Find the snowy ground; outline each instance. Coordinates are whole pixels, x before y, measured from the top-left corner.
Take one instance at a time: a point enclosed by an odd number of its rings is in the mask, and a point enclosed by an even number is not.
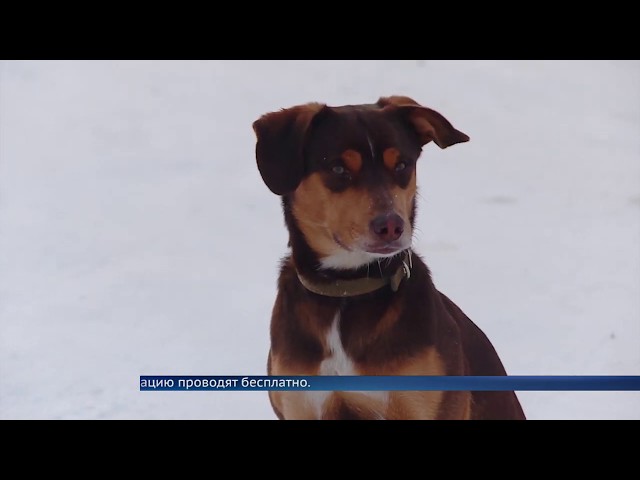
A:
[[[5,62],[0,64],[0,418],[91,419],[139,418],[152,419],[274,419],[265,392],[139,392],[139,374],[265,374],[269,319],[279,258],[285,251],[286,239],[278,199],[262,184],[255,165],[252,121],[266,112],[310,100],[336,104],[372,102],[382,95],[404,94],[438,110],[471,137],[471,142],[442,151],[431,145],[425,149],[419,168],[420,200],[416,248],[430,265],[437,287],[453,299],[491,338],[510,374],[640,374],[640,62],[568,61],[528,62],[481,61],[307,62]],[[640,418],[640,392],[520,392],[521,401],[529,418]]]

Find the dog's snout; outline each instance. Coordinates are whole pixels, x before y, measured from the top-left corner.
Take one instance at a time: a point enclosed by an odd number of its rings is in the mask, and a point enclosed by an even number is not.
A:
[[[390,242],[398,239],[402,234],[404,230],[404,220],[398,215],[394,213],[392,214],[386,214],[375,217],[370,223],[370,230],[375,236],[382,240]]]

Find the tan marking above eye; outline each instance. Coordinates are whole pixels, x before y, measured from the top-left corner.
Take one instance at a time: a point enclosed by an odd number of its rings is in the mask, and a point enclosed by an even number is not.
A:
[[[347,149],[342,153],[341,157],[345,164],[345,165],[351,172],[356,173],[360,171],[362,167],[362,157],[359,152],[351,149]]]
[[[392,171],[394,170],[398,162],[400,156],[400,152],[395,148],[391,147],[384,150],[383,155],[383,160],[386,167],[387,168]]]

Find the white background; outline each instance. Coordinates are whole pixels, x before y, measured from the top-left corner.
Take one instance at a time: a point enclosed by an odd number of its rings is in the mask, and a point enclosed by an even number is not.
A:
[[[488,334],[511,375],[640,375],[640,62],[507,61],[277,62],[265,61],[151,62],[0,62],[0,418],[89,419],[275,419],[265,392],[139,392],[139,375],[265,375],[269,319],[274,295],[279,258],[286,252],[286,236],[278,198],[266,190],[255,167],[253,121],[263,113],[314,100],[334,105],[374,102],[380,96],[407,95],[443,113],[457,128],[470,135],[471,142],[442,151],[430,143],[419,160],[419,229],[414,245],[430,267],[437,287],[449,296]],[[529,419],[640,418],[640,392],[519,392]]]

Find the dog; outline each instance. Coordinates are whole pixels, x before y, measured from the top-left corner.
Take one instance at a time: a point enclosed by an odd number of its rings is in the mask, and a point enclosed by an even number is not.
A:
[[[267,363],[268,375],[507,375],[491,342],[451,299],[436,290],[426,263],[410,249],[416,214],[416,164],[424,146],[432,142],[442,149],[470,140],[441,114],[403,95],[380,98],[375,104],[332,106],[311,102],[263,115],[252,124],[255,133],[257,166],[265,185],[280,197],[289,238],[290,254],[282,260],[270,328],[270,347]],[[269,391],[269,400],[278,419],[526,419],[518,399],[513,391],[409,391],[367,392]]]

